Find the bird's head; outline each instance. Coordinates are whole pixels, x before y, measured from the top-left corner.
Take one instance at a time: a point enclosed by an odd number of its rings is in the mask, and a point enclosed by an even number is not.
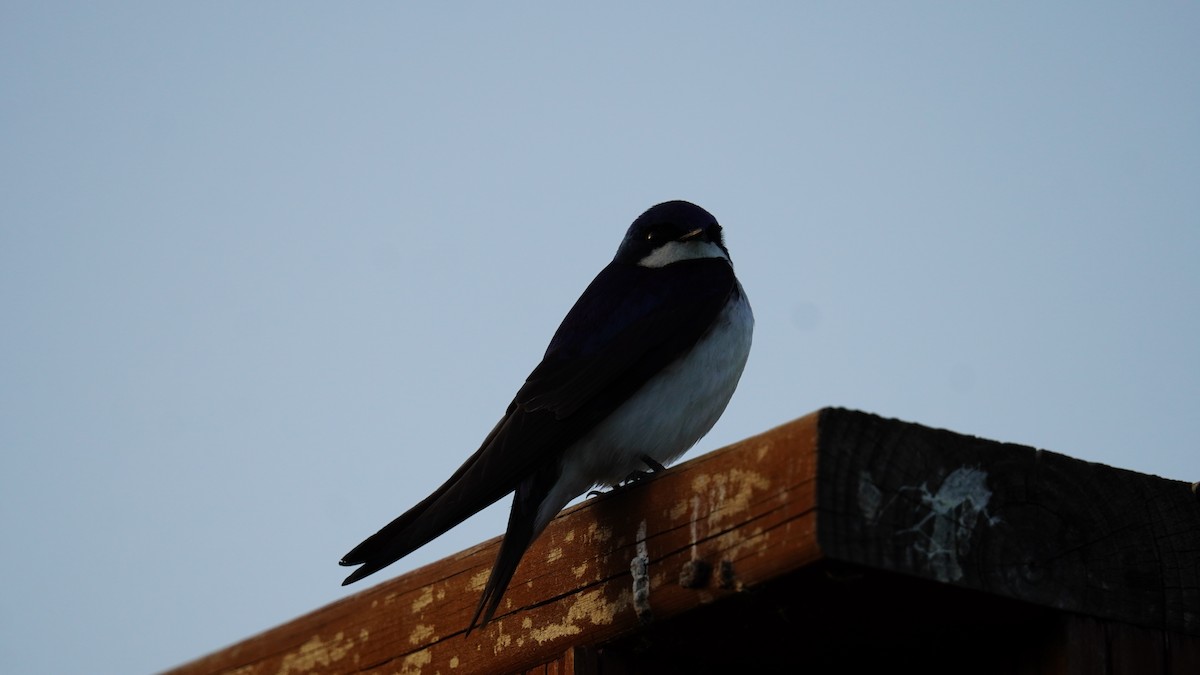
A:
[[[650,208],[635,220],[628,230],[615,256],[615,262],[657,268],[685,260],[704,258],[719,258],[730,259],[723,240],[722,228],[714,217],[701,207],[686,201],[677,200],[662,203]]]

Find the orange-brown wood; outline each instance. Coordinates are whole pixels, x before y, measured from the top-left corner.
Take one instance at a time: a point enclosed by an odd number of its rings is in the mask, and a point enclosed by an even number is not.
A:
[[[923,670],[990,673],[1081,673],[1200,672],[1200,506],[1188,483],[1103,466],[1024,446],[1001,443],[848,410],[828,408],[729,447],[704,455],[642,483],[585,501],[561,514],[527,552],[493,622],[469,636],[463,635],[498,549],[498,538],[385,582],[177,669],[173,673],[593,673],[787,670]]]
[[[816,537],[816,454],[818,413],[813,414],[683,464],[650,480],[588,500],[563,512],[527,552],[493,622],[467,636],[463,635],[497,552],[498,538],[360,592],[249,639],[170,671],[178,675],[209,673],[382,673],[587,672],[587,652],[575,647],[593,645],[634,630],[645,621],[667,618],[803,567],[821,558]],[[632,564],[639,556],[647,560],[648,598],[635,609]],[[694,574],[687,588],[678,583],[684,569],[712,571],[708,578]]]

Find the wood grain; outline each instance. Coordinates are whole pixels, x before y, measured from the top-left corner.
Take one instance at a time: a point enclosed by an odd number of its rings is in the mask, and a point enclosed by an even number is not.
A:
[[[206,673],[467,673],[574,670],[575,645],[596,644],[636,629],[644,622],[635,615],[630,564],[642,548],[647,556],[650,586],[649,607],[653,620],[663,620],[786,573],[817,559],[815,497],[817,418],[814,414],[680,465],[650,480],[588,500],[562,513],[527,552],[493,622],[467,637],[463,635],[498,548],[498,538],[343,599],[279,627],[170,671],[178,675]],[[704,560],[716,572],[701,586],[686,589],[677,583],[686,563]]]
[[[171,673],[575,673],[746,671],[783,663],[794,669],[883,671],[905,665],[931,672],[1076,673],[1200,672],[1200,506],[1188,483],[1103,466],[1024,446],[997,442],[848,410],[827,408],[661,473],[651,480],[593,498],[563,512],[529,549],[492,623],[468,636],[463,635],[498,549],[498,538],[392,579],[178,668]]]
[[[818,526],[820,547],[829,558],[917,576],[1096,617],[1200,636],[1200,506],[1187,483],[1136,473],[1025,446],[997,442],[848,410],[826,409],[820,412]]]

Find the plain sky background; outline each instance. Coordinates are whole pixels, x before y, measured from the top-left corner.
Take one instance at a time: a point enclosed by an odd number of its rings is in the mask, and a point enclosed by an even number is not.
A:
[[[828,405],[840,405],[1182,480],[1200,480],[1196,427],[1200,385],[1200,6],[1195,3],[631,3],[619,6],[489,3],[417,8],[398,3],[3,3],[0,7],[0,522],[1,536],[0,672],[151,672],[189,660],[503,531],[505,501],[361,585],[343,589],[339,556],[442,482],[479,444],[541,354],[564,312],[614,252],[629,222],[651,204],[680,197],[716,214],[757,317],[755,345],[739,390],[724,417],[688,458]]]

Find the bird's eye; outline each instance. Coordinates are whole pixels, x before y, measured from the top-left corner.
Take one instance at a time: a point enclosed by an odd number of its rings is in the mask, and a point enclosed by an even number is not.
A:
[[[668,229],[665,225],[657,225],[651,227],[647,232],[645,236],[646,240],[651,242],[664,240],[669,238]]]

